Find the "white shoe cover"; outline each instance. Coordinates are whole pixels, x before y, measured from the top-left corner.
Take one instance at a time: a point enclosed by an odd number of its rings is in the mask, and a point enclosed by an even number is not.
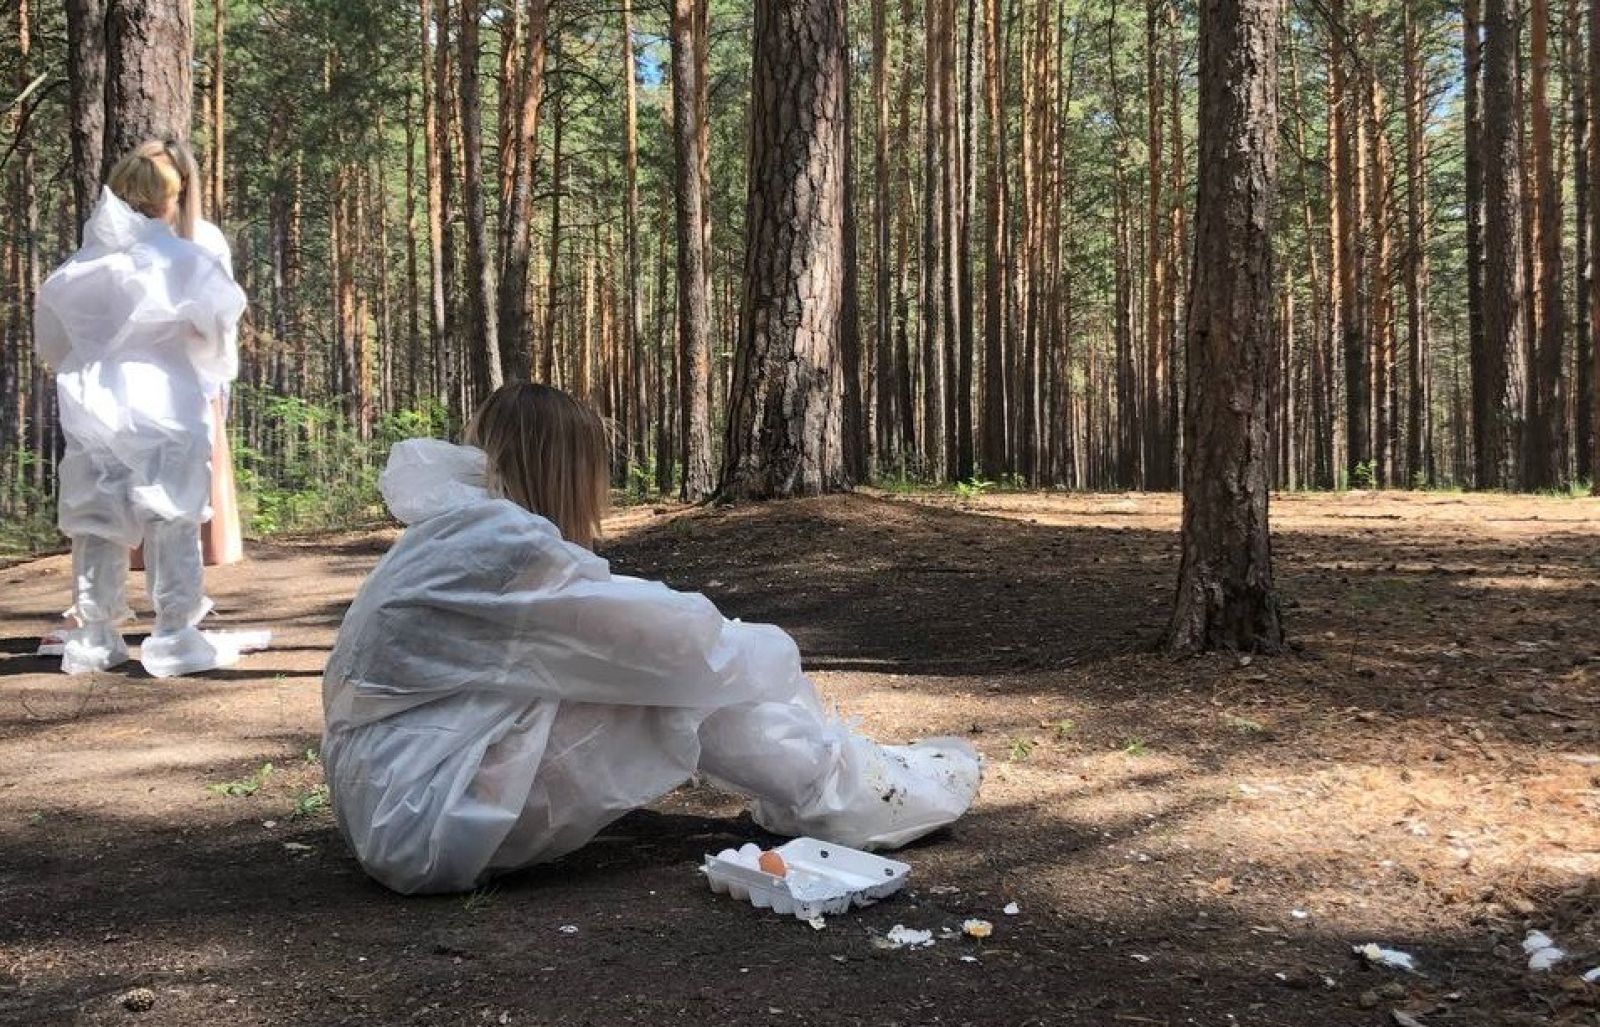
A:
[[[896,849],[956,820],[966,812],[976,797],[982,777],[982,761],[974,748],[962,738],[935,737],[907,745],[880,745],[863,736],[851,734],[844,741],[844,749],[819,795],[800,807],[789,807],[758,799],[751,811],[756,822],[773,833],[794,836],[807,835],[868,850]]]
[[[111,669],[124,663],[129,659],[128,649],[119,631],[110,623],[97,623],[61,632],[62,642],[61,646],[62,668],[64,673],[76,675]]]
[[[149,636],[141,646],[140,662],[148,674],[158,679],[194,674],[235,665],[240,657],[239,647],[223,632],[204,632],[194,627],[188,627],[174,633]]]

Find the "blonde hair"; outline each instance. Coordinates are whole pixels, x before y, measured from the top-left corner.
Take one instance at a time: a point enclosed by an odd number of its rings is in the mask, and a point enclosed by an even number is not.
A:
[[[609,440],[601,418],[591,407],[563,391],[540,384],[517,382],[501,386],[478,408],[467,428],[466,441],[487,453],[490,487],[502,496],[553,522],[567,541],[592,549],[609,504]]]
[[[163,219],[176,200],[176,214],[173,227],[177,234],[186,239],[193,239],[201,208],[198,168],[192,153],[184,143],[172,137],[145,140],[116,162],[107,179],[108,187],[128,205],[149,217]]]

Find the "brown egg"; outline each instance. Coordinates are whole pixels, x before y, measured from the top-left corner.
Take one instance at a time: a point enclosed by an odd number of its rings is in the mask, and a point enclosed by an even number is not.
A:
[[[786,864],[780,854],[774,850],[762,851],[758,859],[758,866],[764,872],[774,876],[781,877],[786,876],[787,870]]]

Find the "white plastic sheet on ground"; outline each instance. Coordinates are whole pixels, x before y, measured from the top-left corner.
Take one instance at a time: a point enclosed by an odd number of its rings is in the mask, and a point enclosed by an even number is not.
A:
[[[703,596],[612,573],[604,560],[562,540],[553,524],[485,491],[483,453],[430,439],[396,445],[380,483],[392,511],[410,526],[363,586],[346,617],[326,672],[324,756],[340,828],[368,873],[404,893],[466,890],[497,872],[557,858],[582,846],[612,820],[665,794],[699,771],[722,786],[755,798],[754,817],[769,830],[868,849],[897,847],[951,822],[965,812],[977,792],[981,767],[972,748],[960,739],[936,739],[910,746],[878,746],[825,710],[789,636],[775,627],[729,621]]]

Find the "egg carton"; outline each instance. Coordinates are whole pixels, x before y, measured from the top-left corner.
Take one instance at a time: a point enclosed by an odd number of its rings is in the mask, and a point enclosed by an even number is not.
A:
[[[907,864],[843,846],[805,837],[788,842],[775,850],[783,860],[787,871],[783,877],[764,872],[757,863],[761,850],[753,844],[707,856],[701,868],[713,893],[723,894],[782,915],[808,921],[846,912],[853,906],[868,906],[902,889],[912,868]]]

